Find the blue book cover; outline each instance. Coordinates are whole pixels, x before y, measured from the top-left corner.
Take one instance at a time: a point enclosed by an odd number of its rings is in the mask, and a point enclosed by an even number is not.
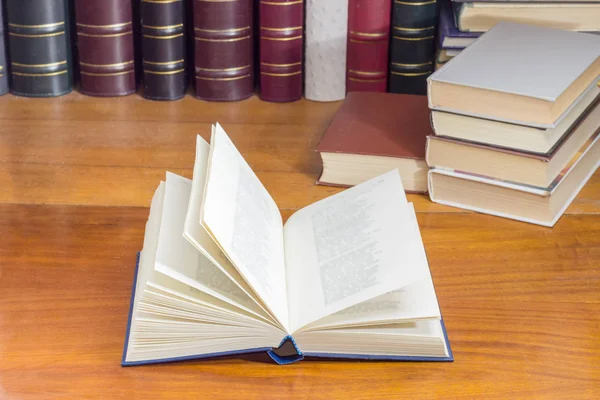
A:
[[[462,32],[457,28],[454,8],[450,0],[441,0],[440,9],[438,41],[438,47],[442,49],[462,50],[463,49],[475,41],[482,33],[470,32]]]

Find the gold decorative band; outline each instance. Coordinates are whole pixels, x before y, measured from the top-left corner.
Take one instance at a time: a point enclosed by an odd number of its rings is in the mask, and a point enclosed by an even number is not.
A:
[[[141,0],[143,4],[144,3],[150,3],[165,4],[174,3],[184,1],[182,0]]]
[[[132,22],[123,22],[125,23],[121,23],[106,25],[96,25],[79,23],[75,24],[79,27],[96,28],[115,28],[124,27],[132,24],[130,23]]]
[[[198,0],[196,1],[203,2],[234,2],[238,0]]]
[[[354,70],[350,69],[348,72],[354,73],[358,75],[371,76],[386,75],[384,74],[388,71],[382,72],[363,71]]]
[[[51,67],[63,65],[67,64],[66,60],[58,62],[45,64],[25,64],[14,62],[10,63],[14,66],[28,68],[34,68]],[[0,70],[2,69],[0,66]]]
[[[164,40],[175,39],[173,38],[183,37],[183,33],[181,33],[179,34],[172,35],[166,36],[162,36],[148,35],[144,34],[143,37],[153,39]]]
[[[196,79],[204,80],[217,81],[231,81],[243,79],[247,78],[251,76],[251,74],[246,74],[246,75],[238,77],[222,78],[215,78],[201,77],[196,75]]]
[[[251,67],[251,65],[248,65],[244,66],[236,67],[221,69],[202,68],[198,68],[196,69],[200,71],[219,72],[228,72],[239,71]]]
[[[298,35],[300,36],[296,36],[287,38],[272,38],[263,36],[259,37],[262,39],[274,41],[289,41],[301,39],[304,37],[302,35]]]
[[[250,26],[245,26],[247,27],[228,29],[218,30],[212,29],[208,29],[194,28],[195,31],[202,32],[221,33],[230,33],[239,32],[245,30],[250,29]]]
[[[91,34],[78,32],[77,34],[80,36],[89,37],[103,37],[101,38],[108,37],[119,37],[127,35],[132,34],[132,31],[128,31],[123,33],[109,34]]]
[[[129,74],[135,72],[134,70],[130,70],[130,71],[119,72],[113,73],[99,73],[81,72],[82,75],[91,76],[117,76]]]
[[[24,28],[48,28],[60,26],[66,24],[64,23],[66,22],[62,21],[60,22],[37,25],[27,25],[11,23],[7,24],[11,27]]]
[[[364,37],[384,38],[386,37],[388,33],[387,32],[381,33],[370,33],[364,32],[350,31],[350,34],[353,35]]]
[[[260,2],[261,4],[279,6],[287,6],[292,5],[299,4],[303,3],[303,0],[295,0],[297,1],[283,2],[278,2],[262,1]]]
[[[240,38],[222,39],[216,39],[200,38],[196,37],[195,40],[201,41],[216,42],[233,42],[238,41],[245,40],[250,38],[250,34],[246,36]]]
[[[169,30],[183,27],[183,24],[179,24],[175,25],[160,26],[142,25],[143,29],[144,28],[159,30]]]
[[[37,38],[49,37],[53,37],[66,34],[64,30],[60,32],[44,34],[19,34],[11,32],[9,32],[9,35],[12,36],[20,37]]]
[[[432,36],[428,36],[419,38],[407,38],[403,37],[393,36],[394,39],[401,40],[412,41],[416,41],[432,39],[434,36],[430,35]]]
[[[436,3],[436,0],[431,0],[423,2],[407,2],[396,0],[394,0],[394,3],[399,4],[405,5],[416,6],[432,4]]]
[[[163,75],[172,75],[180,73],[185,71],[185,69],[178,69],[180,70],[170,71],[154,71],[144,70],[144,73],[150,74]]]
[[[43,73],[39,74],[33,73],[28,73],[14,72],[13,70],[12,74],[15,75],[20,76],[37,77],[41,77],[56,76],[69,73],[67,72],[69,71],[61,71],[49,73]]]
[[[401,73],[392,71],[391,74],[405,76],[420,76],[430,74],[433,72],[431,71],[429,71],[417,73]]]
[[[298,62],[286,64],[278,64],[261,62],[261,65],[265,66],[274,67],[285,67],[298,66],[302,64],[302,62]]]
[[[130,65],[134,63],[134,60],[124,62],[120,63],[106,64],[93,64],[89,63],[81,62],[80,63],[81,66],[94,67],[108,67],[106,68],[113,67],[120,67]]]
[[[274,28],[267,27],[263,27],[259,28],[262,30],[269,31],[284,31],[301,29],[304,27],[300,26],[290,26],[292,27]]]
[[[278,77],[285,77],[299,75],[303,72],[299,71],[296,71],[298,72],[288,73],[273,73],[261,72],[262,76],[263,75]]]
[[[352,77],[348,78],[350,81],[358,82],[371,83],[383,82],[387,79],[384,78],[380,79],[367,79],[351,78]]]
[[[424,66],[433,64],[432,63],[432,62],[419,63],[413,64],[400,63],[392,62],[391,64],[396,66],[403,67]]]
[[[380,43],[383,41],[381,40],[371,41],[367,41],[352,39],[350,39],[350,42],[352,43],[367,44],[371,44]]]
[[[185,61],[184,59],[180,59],[180,60],[165,62],[156,62],[148,61],[144,60],[143,62],[144,64],[162,66],[176,64],[181,63]]]
[[[392,26],[394,30],[403,31],[413,32],[430,30],[435,28],[434,26],[430,26],[422,28],[408,28],[396,26]]]

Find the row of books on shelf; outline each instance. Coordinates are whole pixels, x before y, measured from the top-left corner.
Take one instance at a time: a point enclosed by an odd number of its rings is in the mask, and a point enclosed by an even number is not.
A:
[[[436,47],[435,70],[457,55],[484,33],[500,22],[513,22],[545,27],[600,34],[600,0],[493,0],[439,0],[439,21]]]
[[[222,0],[0,0],[5,4],[7,49],[2,48],[5,40],[0,40],[0,94],[9,90],[16,95],[43,97],[57,96],[69,93],[76,86],[85,95],[113,97],[133,94],[142,81],[144,97],[157,100],[173,100],[183,97],[191,85],[197,98],[213,101],[235,101],[250,97],[257,88],[262,99],[277,102],[290,102],[304,97],[317,101],[342,100],[348,91],[365,91],[426,94],[426,79],[433,71],[438,14],[437,1],[348,0]],[[4,25],[0,9],[0,37]]]
[[[407,191],[427,193],[433,202],[552,227],[600,165],[600,35],[521,24],[502,22],[481,36],[464,51],[428,77],[428,97],[392,94],[350,93],[329,126],[317,148],[323,160],[323,171],[318,183],[333,185],[353,186],[393,168],[399,170]]]

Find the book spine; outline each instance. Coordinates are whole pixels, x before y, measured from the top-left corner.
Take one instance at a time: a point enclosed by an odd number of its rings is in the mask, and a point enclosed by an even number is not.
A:
[[[254,93],[254,70],[253,21],[252,0],[194,0],[194,11],[195,69],[195,93],[198,98],[210,101],[236,101],[248,98]]]
[[[182,98],[186,91],[186,67],[185,0],[178,0],[165,2],[147,1],[142,1],[141,7],[142,29],[142,51],[143,63],[144,97],[154,100],[174,100]]]
[[[11,91],[16,95],[32,97],[54,97],[69,93],[72,89],[72,67],[70,43],[69,16],[67,0],[7,0],[7,14],[9,45]]]
[[[349,0],[348,25],[347,72],[347,91],[386,92],[389,60],[389,45],[391,10],[391,0]]]
[[[305,51],[305,97],[310,100],[319,101],[336,101],[344,99],[346,95],[346,75],[348,16],[348,0],[307,0],[306,4]]]
[[[260,96],[264,101],[281,102],[290,102],[300,99],[302,95],[303,49],[303,30],[304,8],[303,2],[286,0],[271,0],[269,1],[261,1],[259,10],[260,30]]]
[[[8,72],[6,52],[4,29],[3,4],[0,0],[0,95],[5,95],[8,91]]]
[[[80,78],[80,89],[82,93],[92,96],[108,97],[123,96],[135,92],[136,84],[134,42],[131,0],[76,0],[76,19],[79,56]]]
[[[394,93],[400,93],[426,95],[426,79],[434,70],[435,35],[437,29],[438,5],[436,0],[394,0],[392,12],[392,35],[390,47],[390,61],[388,91]]]

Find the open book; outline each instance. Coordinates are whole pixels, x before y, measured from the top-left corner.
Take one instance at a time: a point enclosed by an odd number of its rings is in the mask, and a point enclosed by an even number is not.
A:
[[[449,361],[453,359],[440,312],[413,206],[406,199],[399,173],[394,170],[299,210],[284,224],[277,205],[219,124],[213,127],[210,145],[198,135],[193,180],[169,173],[159,185],[152,200],[142,250],[139,254],[122,365],[133,365],[264,351],[277,363],[287,364],[309,356],[344,358]]]

